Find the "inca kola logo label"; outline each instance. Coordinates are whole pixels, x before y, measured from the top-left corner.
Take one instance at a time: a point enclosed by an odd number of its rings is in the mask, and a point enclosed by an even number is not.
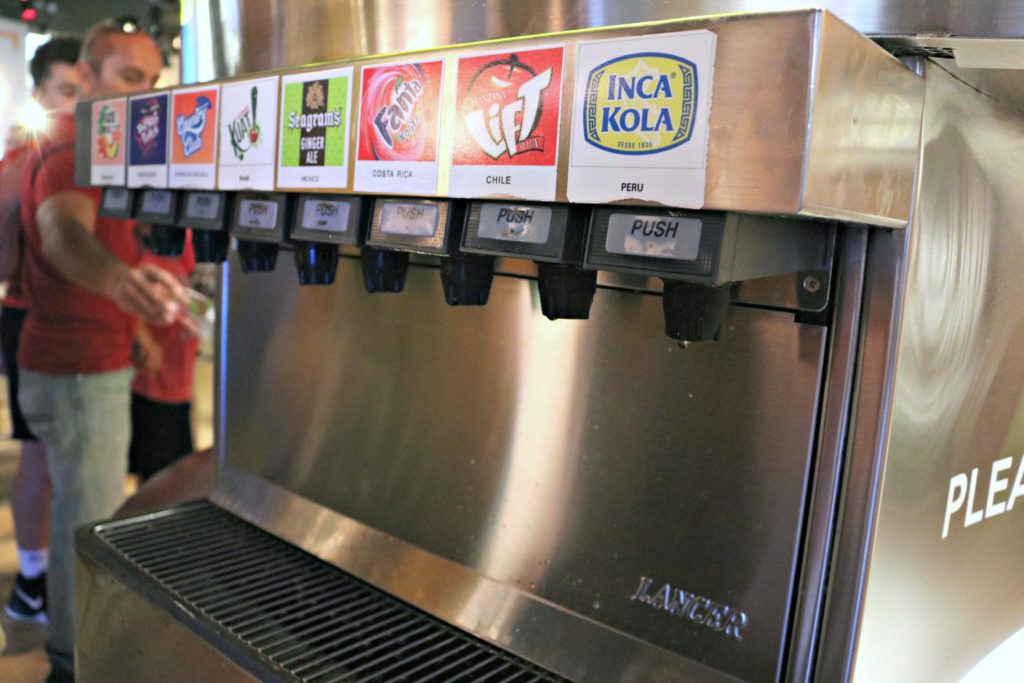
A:
[[[609,152],[632,155],[656,154],[676,147],[688,141],[693,133],[697,104],[698,82],[696,66],[691,61],[674,55],[652,52],[625,55],[600,64],[590,72],[586,86],[583,115],[584,138],[590,145]]]

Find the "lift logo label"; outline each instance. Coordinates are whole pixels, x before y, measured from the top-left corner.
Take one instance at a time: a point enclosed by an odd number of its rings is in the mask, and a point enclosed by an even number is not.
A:
[[[436,62],[410,63],[367,68],[363,69],[359,160],[392,161],[436,161],[442,62]]]
[[[166,149],[167,144],[166,131],[168,96],[162,95],[145,97],[131,101],[131,116],[132,142],[129,163],[133,165],[164,164],[167,162]]]
[[[277,186],[281,189],[312,188],[329,189],[340,189],[348,187],[348,167],[353,71],[352,66],[318,71],[286,75],[282,79],[281,114],[281,141],[279,153]]]
[[[567,196],[569,201],[585,203],[631,200],[653,201],[672,207],[701,208],[704,203],[714,64],[717,38],[715,32],[699,30],[582,42],[578,48]]]
[[[692,135],[696,108],[698,77],[693,62],[678,56],[655,53],[639,53],[616,58],[600,65],[590,72],[586,89],[584,115],[585,140],[591,145],[618,154],[655,154],[685,143]]]
[[[501,196],[529,200],[550,201],[555,198],[560,121],[564,45],[554,45],[530,50],[494,52],[465,56],[458,63],[457,105],[453,125],[453,139],[450,173],[450,193],[456,196],[475,197]]]
[[[460,59],[458,74],[458,113],[453,165],[554,165],[556,161],[559,124],[563,47],[486,55]]]

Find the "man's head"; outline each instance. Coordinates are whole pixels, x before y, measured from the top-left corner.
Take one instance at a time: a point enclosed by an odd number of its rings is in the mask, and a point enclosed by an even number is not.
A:
[[[152,38],[144,32],[125,32],[121,26],[113,23],[102,23],[91,28],[84,40],[77,68],[83,83],[82,94],[87,97],[94,97],[134,93],[152,88],[159,77],[163,62],[160,52]]]
[[[65,110],[73,106],[78,94],[80,79],[75,67],[82,42],[70,37],[55,37],[38,48],[30,63],[30,71],[33,82],[33,96],[46,111]]]

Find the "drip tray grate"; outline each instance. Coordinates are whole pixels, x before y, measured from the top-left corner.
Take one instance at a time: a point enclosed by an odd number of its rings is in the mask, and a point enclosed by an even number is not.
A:
[[[155,514],[97,525],[90,534],[104,543],[117,559],[143,574],[195,617],[212,622],[225,639],[233,641],[231,651],[248,655],[282,679],[314,683],[349,682],[466,682],[521,683],[566,680],[455,628],[376,589],[204,500]]]

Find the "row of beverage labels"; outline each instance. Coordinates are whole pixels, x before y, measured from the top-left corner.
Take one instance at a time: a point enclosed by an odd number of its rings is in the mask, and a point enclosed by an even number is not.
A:
[[[310,67],[290,73],[262,75],[83,103],[79,121],[89,120],[89,182],[94,185],[181,189],[249,191],[301,190],[465,197],[507,197],[530,201],[606,202],[622,199],[655,201],[668,206],[699,208],[703,206],[715,40],[713,31],[699,30],[580,42],[574,46],[549,42],[455,54],[423,53],[404,61]],[[565,83],[566,59],[574,57],[575,83]],[[559,171],[568,174],[560,190]]]

